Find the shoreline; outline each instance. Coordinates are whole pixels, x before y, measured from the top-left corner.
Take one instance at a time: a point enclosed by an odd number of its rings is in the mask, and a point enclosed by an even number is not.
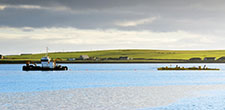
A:
[[[217,61],[207,62],[201,61],[203,62],[192,62],[188,61],[184,62],[175,61],[169,62],[153,61],[155,62],[149,61],[108,61],[110,62],[106,61],[97,62],[95,61],[75,61],[73,62],[69,61],[71,62],[67,61],[59,61],[56,63],[63,64],[133,64],[137,63],[144,64],[148,63],[152,64],[157,63],[164,63],[162,64],[169,63],[194,63],[198,64],[205,63],[216,63],[220,64],[225,63],[225,62]],[[0,61],[0,64],[26,64],[27,61]],[[32,61],[35,63],[40,64],[40,61]]]

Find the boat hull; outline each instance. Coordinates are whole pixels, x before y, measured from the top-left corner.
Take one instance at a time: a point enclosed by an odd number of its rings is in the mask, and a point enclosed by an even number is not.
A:
[[[68,67],[66,66],[57,66],[53,68],[44,67],[46,68],[38,66],[28,65],[30,66],[23,66],[22,70],[23,68],[23,71],[64,71],[68,70]]]

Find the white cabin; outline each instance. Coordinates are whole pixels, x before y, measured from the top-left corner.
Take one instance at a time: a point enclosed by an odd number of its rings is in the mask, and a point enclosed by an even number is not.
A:
[[[42,57],[41,60],[41,64],[43,68],[54,68],[55,66],[54,62],[50,61],[50,58],[48,57]]]

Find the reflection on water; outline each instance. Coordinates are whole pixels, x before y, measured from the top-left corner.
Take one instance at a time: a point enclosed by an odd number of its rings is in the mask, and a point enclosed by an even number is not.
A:
[[[171,104],[167,106],[157,107],[150,108],[138,109],[141,110],[225,110],[225,95],[225,91],[220,91],[216,90],[214,91],[209,91],[210,94],[204,93],[208,91],[204,91],[202,94],[205,96],[200,96],[202,95],[192,98],[188,98],[182,99],[179,101],[175,103]]]
[[[116,87],[139,86],[149,86],[180,85],[194,85],[217,84],[225,84],[225,64],[178,64],[185,67],[200,66],[206,65],[212,68],[220,68],[220,71],[157,71],[158,67],[166,66],[170,66],[170,64],[62,64],[69,67],[70,71],[30,71],[28,72],[22,71],[22,64],[0,64],[0,92],[14,92],[33,91],[54,90],[76,88],[101,87]],[[172,64],[173,66],[177,65],[177,64]]]

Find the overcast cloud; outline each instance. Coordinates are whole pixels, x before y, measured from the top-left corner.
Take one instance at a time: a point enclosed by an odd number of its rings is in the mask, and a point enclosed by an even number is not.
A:
[[[143,0],[0,0],[0,46],[5,48],[0,48],[0,54],[17,54],[27,52],[39,52],[47,46],[53,51],[69,51],[86,50],[136,48],[151,49],[224,49],[225,45],[223,42],[225,34],[224,30],[225,26],[225,14],[224,0]]]

